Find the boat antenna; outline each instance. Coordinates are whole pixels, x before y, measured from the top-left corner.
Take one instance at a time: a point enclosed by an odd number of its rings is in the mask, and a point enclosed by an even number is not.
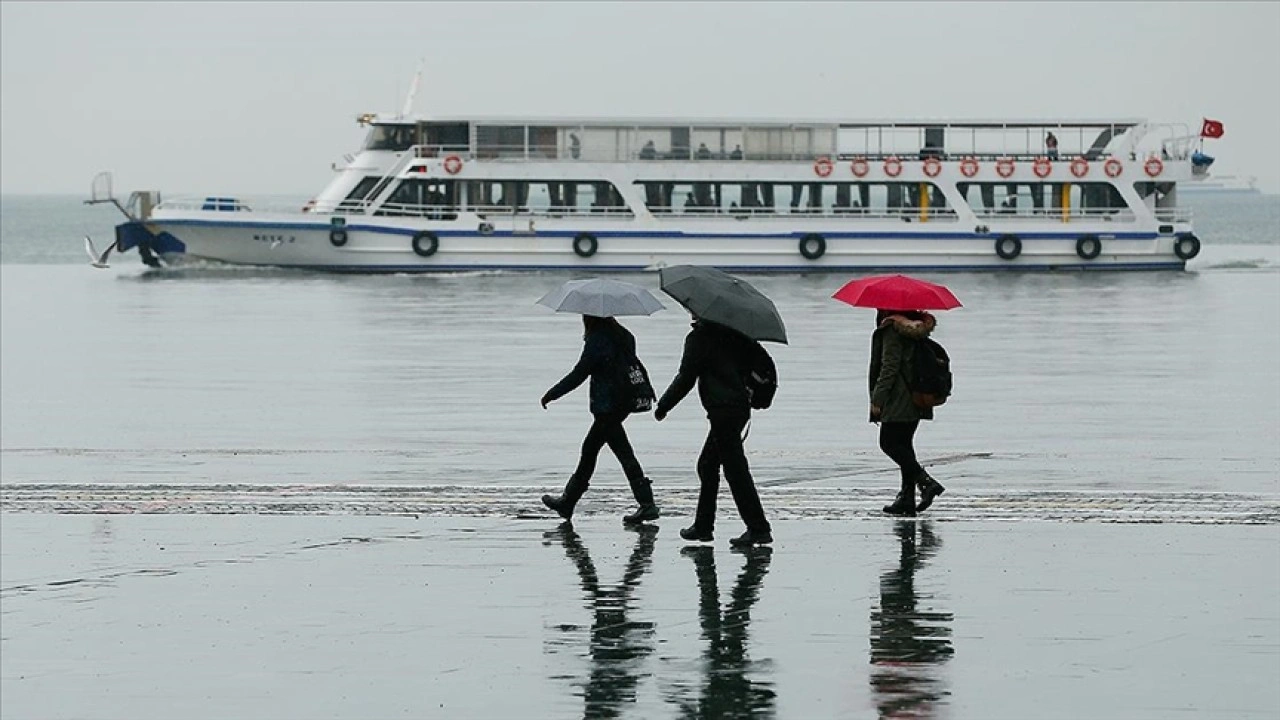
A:
[[[401,112],[402,119],[411,115],[414,101],[422,73],[425,63],[425,58],[421,58],[411,84]]]

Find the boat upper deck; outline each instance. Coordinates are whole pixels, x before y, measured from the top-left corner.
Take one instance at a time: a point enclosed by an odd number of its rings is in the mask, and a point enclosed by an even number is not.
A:
[[[650,161],[800,161],[823,157],[837,159],[897,157],[955,159],[972,156],[979,159],[1083,156],[1090,160],[1113,155],[1135,156],[1159,152],[1164,158],[1183,159],[1189,157],[1195,137],[1188,126],[1154,125],[1140,119],[1033,120],[884,120],[838,121],[736,120],[439,118],[423,119],[384,118],[372,113],[358,116],[358,123],[371,127],[365,150],[413,151],[419,158],[456,154],[468,159],[511,161],[579,161],[612,163]]]

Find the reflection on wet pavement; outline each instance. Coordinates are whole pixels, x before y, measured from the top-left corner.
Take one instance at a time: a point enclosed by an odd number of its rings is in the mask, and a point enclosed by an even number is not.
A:
[[[589,641],[591,674],[582,690],[585,718],[617,718],[624,703],[634,703],[644,660],[653,650],[654,623],[629,621],[627,615],[632,605],[634,592],[651,563],[658,527],[646,525],[628,529],[636,535],[635,545],[620,581],[614,585],[602,584],[587,548],[570,522],[564,522],[555,530],[544,533],[544,545],[558,540],[577,570],[586,607],[594,614]],[[576,625],[560,625],[561,632],[577,631]]]
[[[681,550],[682,554],[693,559],[699,592],[699,617],[702,637],[707,646],[703,654],[705,674],[698,699],[674,698],[684,718],[726,718],[775,717],[776,696],[772,682],[754,679],[759,673],[758,665],[748,658],[748,633],[751,608],[759,598],[761,587],[772,557],[772,548],[756,547],[733,552],[745,556],[745,563],[730,595],[729,603],[722,610],[713,547],[692,545]]]
[[[879,607],[871,611],[871,687],[881,718],[934,718],[937,706],[950,695],[940,667],[955,654],[951,642],[953,613],[925,609],[933,606],[937,596],[931,593],[921,595],[916,588],[916,574],[940,549],[942,541],[934,534],[931,522],[910,520],[895,522],[894,532],[902,547],[896,566],[881,574]]]

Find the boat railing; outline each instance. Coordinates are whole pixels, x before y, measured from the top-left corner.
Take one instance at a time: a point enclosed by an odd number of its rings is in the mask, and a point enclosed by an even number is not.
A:
[[[1174,208],[1157,208],[1154,212],[1155,217],[1162,222],[1191,222],[1193,218],[1193,213],[1190,208],[1180,207]]]
[[[953,208],[893,208],[828,207],[812,208],[803,207],[793,208],[744,207],[650,206],[650,210],[657,217],[663,218],[730,217],[741,219],[778,217],[795,218],[842,218],[855,217],[867,219],[878,219],[901,220],[906,222],[919,221],[956,221],[959,217]]]

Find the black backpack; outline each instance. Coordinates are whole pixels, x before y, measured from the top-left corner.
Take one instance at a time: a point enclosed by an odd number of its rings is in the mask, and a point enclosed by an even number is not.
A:
[[[744,380],[751,409],[767,409],[771,406],[778,387],[778,377],[775,363],[767,351],[758,341],[752,340],[752,345],[749,362]]]
[[[656,400],[656,396],[648,375],[647,370],[638,357],[632,356],[624,362],[618,364],[620,371],[618,386],[622,396],[620,406],[628,412],[649,412],[653,407]]]
[[[921,408],[930,408],[944,404],[952,392],[953,383],[949,355],[940,344],[928,337],[917,341],[913,365],[909,372],[908,383],[914,404]]]

